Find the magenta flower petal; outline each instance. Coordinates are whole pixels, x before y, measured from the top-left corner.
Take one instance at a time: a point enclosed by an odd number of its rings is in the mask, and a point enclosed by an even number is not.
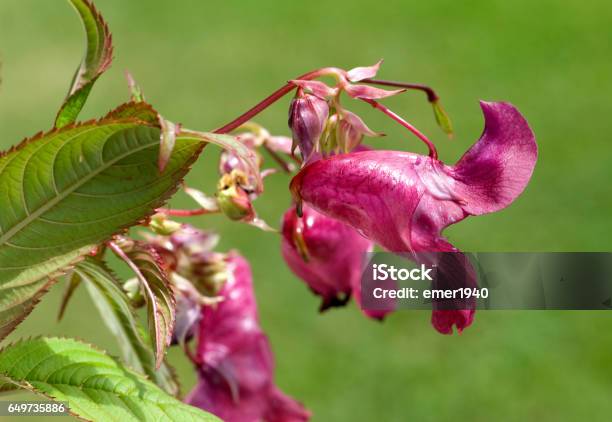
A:
[[[432,324],[437,331],[443,334],[453,334],[453,327],[454,325],[460,334],[464,329],[472,324],[475,312],[474,310],[434,310],[432,313]]]
[[[361,274],[363,270],[365,254],[372,249],[373,243],[342,222],[326,216],[307,206],[302,208],[303,218],[297,217],[295,207],[294,205],[284,214],[282,232],[282,254],[290,269],[307,284],[314,293],[322,297],[321,311],[333,306],[340,306],[345,304],[353,291],[356,299],[360,303]],[[381,318],[386,312],[373,312],[363,311],[366,315],[376,318]]]
[[[347,79],[352,82],[357,82],[369,78],[373,78],[377,73],[383,61],[381,58],[375,65],[364,67],[357,67],[352,69],[347,72]]]
[[[457,181],[456,192],[467,202],[462,208],[471,214],[478,215],[497,211],[506,207],[523,192],[532,175],[538,154],[535,136],[524,118],[515,107],[508,103],[480,102],[485,118],[485,129],[479,141],[469,150],[465,154],[453,168],[452,177]]]
[[[249,265],[243,258],[236,254],[231,254],[228,260],[232,274],[220,292],[223,301],[215,306],[207,306],[203,308],[199,331],[197,354],[196,359],[201,362],[198,383],[185,401],[213,413],[227,422],[254,422],[262,420],[269,422],[280,422],[305,421],[309,419],[310,413],[294,400],[286,396],[280,394],[274,383],[274,368],[272,351],[267,338],[260,327],[252,283],[252,277]]]
[[[309,420],[311,415],[300,403],[289,397],[277,388],[274,388],[270,393],[268,397],[268,406],[263,418],[267,422],[304,422]]]

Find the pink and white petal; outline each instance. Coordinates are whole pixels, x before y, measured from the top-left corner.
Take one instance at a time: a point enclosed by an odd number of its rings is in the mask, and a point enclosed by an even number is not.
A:
[[[347,79],[352,82],[356,82],[360,81],[364,79],[373,78],[377,73],[383,61],[382,59],[375,64],[371,66],[361,67],[357,67],[352,69],[347,72]]]
[[[354,98],[363,99],[369,99],[373,100],[378,99],[385,98],[399,94],[407,90],[405,89],[391,90],[387,90],[368,86],[364,85],[359,85],[348,84],[344,88],[348,95]]]
[[[305,90],[309,91],[314,95],[322,99],[324,99],[329,96],[333,96],[337,94],[337,89],[330,87],[324,83],[319,81],[297,80],[291,80],[290,82],[299,87]]]

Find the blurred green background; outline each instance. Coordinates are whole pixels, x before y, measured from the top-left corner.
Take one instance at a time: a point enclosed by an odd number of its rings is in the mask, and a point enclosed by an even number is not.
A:
[[[612,249],[611,141],[612,91],[612,3],[601,0],[363,1],[163,1],[97,0],[114,35],[116,59],[110,71],[97,82],[82,118],[97,117],[128,98],[122,71],[129,69],[143,88],[148,99],[167,118],[204,131],[220,126],[296,75],[320,66],[354,67],[385,59],[379,77],[431,84],[437,89],[456,127],[456,138],[450,142],[434,124],[432,112],[421,93],[410,93],[384,101],[435,140],[443,159],[452,163],[476,140],[484,126],[477,99],[510,101],[524,113],[538,137],[540,158],[530,186],[510,208],[492,215],[472,218],[446,231],[454,244],[467,251],[608,251]],[[315,421],[539,420],[544,421],[609,420],[612,413],[612,314],[601,312],[479,312],[472,327],[459,336],[441,336],[430,326],[428,312],[398,312],[381,324],[364,319],[354,305],[317,315],[318,300],[287,269],[279,253],[279,237],[217,217],[194,219],[197,226],[217,229],[223,236],[221,249],[238,248],[252,262],[262,321],[275,349],[278,385],[312,409]],[[35,132],[49,128],[83,51],[83,33],[76,15],[66,1],[6,0],[0,1],[0,56],[2,63],[0,93],[0,148],[4,149]],[[118,354],[118,350],[82,288],[60,324],[55,321],[63,284],[59,283],[11,337],[45,334],[76,336]],[[360,113],[373,129],[387,132],[387,138],[371,142],[377,146],[425,152],[416,139],[368,107],[356,103],[348,108]],[[255,203],[260,214],[275,226],[289,203],[286,175],[269,177],[265,195]],[[188,183],[206,190],[214,187],[218,152],[210,146],[188,178]],[[286,134],[287,98],[256,119],[277,134]],[[185,393],[195,383],[195,373],[179,350],[171,350],[170,359],[182,376]],[[180,194],[172,203],[177,206],[192,206]]]

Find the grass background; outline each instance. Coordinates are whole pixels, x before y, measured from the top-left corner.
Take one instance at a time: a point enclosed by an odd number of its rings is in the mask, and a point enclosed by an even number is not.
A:
[[[431,84],[437,89],[456,127],[456,138],[449,142],[437,128],[422,94],[412,93],[385,101],[435,140],[444,161],[453,162],[478,138],[483,126],[477,99],[511,101],[526,115],[538,138],[540,158],[529,188],[508,210],[468,220],[446,231],[452,242],[467,251],[607,251],[612,249],[610,130],[612,86],[612,4],[601,0],[382,1],[341,0],[281,1],[141,1],[97,0],[114,34],[116,59],[111,70],[98,81],[82,118],[98,117],[128,97],[122,71],[128,67],[144,89],[148,100],[168,118],[195,129],[212,130],[255,103],[288,79],[316,67],[332,65],[348,68],[386,58],[379,77]],[[275,349],[278,385],[313,409],[314,421],[538,420],[542,421],[609,420],[612,413],[612,314],[601,312],[481,312],[462,336],[441,336],[431,328],[427,311],[399,312],[381,324],[365,320],[353,305],[318,316],[318,302],[282,263],[278,237],[215,216],[193,220],[198,226],[217,229],[223,236],[221,249],[238,248],[252,262],[262,321]],[[0,55],[2,63],[0,93],[0,145],[3,149],[40,130],[49,128],[82,54],[84,34],[67,1],[3,0],[0,4]],[[62,285],[58,284],[12,337],[42,334],[77,336],[117,354],[117,348],[83,291],[79,291],[61,323],[55,321]],[[424,152],[424,148],[398,126],[358,103],[349,108],[360,113],[372,128],[390,135],[375,145]],[[286,176],[273,176],[267,181],[267,193],[255,203],[261,215],[276,224],[289,202]],[[203,190],[214,186],[217,152],[210,146],[187,180]],[[256,119],[277,134],[286,134],[287,99]],[[196,374],[178,350],[169,352],[189,391]],[[188,207],[187,199],[178,195],[173,204]]]

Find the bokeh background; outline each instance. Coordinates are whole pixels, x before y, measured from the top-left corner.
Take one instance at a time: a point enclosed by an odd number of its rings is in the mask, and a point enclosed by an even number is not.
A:
[[[443,159],[452,163],[478,138],[483,126],[478,99],[511,101],[524,113],[538,137],[540,158],[530,186],[510,208],[496,214],[469,219],[446,231],[452,242],[466,251],[612,251],[611,141],[612,91],[612,3],[601,0],[372,1],[352,0],[294,2],[288,1],[96,0],[114,35],[116,61],[95,86],[82,118],[97,117],[128,98],[123,71],[129,69],[145,91],[146,97],[164,116],[192,128],[210,130],[233,118],[289,79],[314,68],[331,65],[349,68],[385,59],[379,77],[425,83],[437,88],[456,128],[455,140],[449,141],[436,126],[423,94],[410,93],[390,99],[385,103],[414,123],[435,141]],[[238,248],[252,263],[262,321],[276,353],[277,382],[285,391],[303,401],[314,413],[313,421],[537,420],[542,421],[610,420],[612,412],[612,314],[604,312],[478,312],[474,324],[461,335],[441,336],[430,325],[428,311],[397,312],[381,324],[364,319],[354,305],[318,315],[318,301],[288,269],[280,257],[278,236],[214,216],[192,220],[200,227],[218,230],[223,235],[221,249]],[[0,1],[0,55],[2,63],[0,93],[0,148],[4,149],[35,132],[49,128],[83,51],[83,35],[78,19],[66,1],[6,0]],[[119,350],[83,291],[78,291],[62,323],[55,322],[63,283],[59,283],[11,337],[44,334],[76,336],[117,354]],[[416,139],[373,110],[356,103],[349,108],[360,113],[372,128],[389,134],[371,145],[425,152]],[[268,178],[265,195],[255,203],[260,214],[276,226],[289,201],[287,176],[278,175]],[[209,147],[190,175],[188,183],[206,190],[214,187],[217,150]],[[287,98],[256,119],[277,134],[286,134]],[[170,359],[182,376],[184,393],[195,383],[195,373],[179,350],[170,351]],[[184,207],[192,205],[179,194],[172,204]],[[1,398],[32,397],[23,394]]]

